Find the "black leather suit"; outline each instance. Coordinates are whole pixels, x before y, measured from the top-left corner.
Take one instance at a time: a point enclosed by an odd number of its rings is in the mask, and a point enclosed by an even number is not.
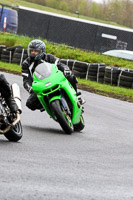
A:
[[[2,98],[3,96],[7,104],[11,111],[12,112],[17,112],[18,108],[18,107],[13,97],[12,96],[12,92],[10,86],[10,85],[3,74],[0,74],[0,92],[2,96]]]
[[[3,74],[0,74],[0,91],[2,95],[5,99],[8,99],[11,95],[11,91],[10,86],[5,77]]]

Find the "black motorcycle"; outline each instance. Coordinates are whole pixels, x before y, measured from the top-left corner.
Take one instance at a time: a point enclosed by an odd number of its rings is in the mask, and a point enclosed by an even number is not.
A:
[[[5,99],[3,98],[1,94],[0,95],[0,134],[2,134],[10,141],[16,142],[20,140],[22,138],[23,134],[22,126],[21,123],[20,119],[20,115],[22,111],[21,106],[20,91],[19,86],[15,83],[11,85],[13,96],[19,108],[17,113],[15,114],[11,112],[7,104],[6,103]]]

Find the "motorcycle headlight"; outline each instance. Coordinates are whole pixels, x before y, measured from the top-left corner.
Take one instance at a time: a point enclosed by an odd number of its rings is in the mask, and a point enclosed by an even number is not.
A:
[[[51,82],[49,82],[45,84],[46,87],[51,85]]]

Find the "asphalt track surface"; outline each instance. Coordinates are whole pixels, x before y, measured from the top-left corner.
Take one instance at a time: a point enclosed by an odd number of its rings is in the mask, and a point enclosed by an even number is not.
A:
[[[25,105],[28,94],[23,88],[22,83],[22,77],[4,73],[10,83],[16,82],[20,85],[23,111],[21,116],[21,120],[23,127],[23,138],[17,143],[10,142],[2,135],[0,135],[0,200],[133,200],[133,104],[82,91],[83,96],[86,100],[84,117],[86,125],[84,130],[79,133],[74,133],[71,135],[66,135],[57,123],[50,119],[46,112],[41,113],[40,111],[30,111]]]

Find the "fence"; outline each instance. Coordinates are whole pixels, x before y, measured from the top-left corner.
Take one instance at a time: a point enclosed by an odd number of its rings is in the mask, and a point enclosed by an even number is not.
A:
[[[114,26],[94,22],[77,18],[60,15],[29,8],[24,7],[20,6],[18,12],[18,35],[26,35],[32,37],[41,37],[51,42],[58,43],[62,43],[74,47],[87,50],[99,52],[103,52],[107,50],[114,49],[124,49],[133,50],[133,30],[131,29],[122,28]]]

